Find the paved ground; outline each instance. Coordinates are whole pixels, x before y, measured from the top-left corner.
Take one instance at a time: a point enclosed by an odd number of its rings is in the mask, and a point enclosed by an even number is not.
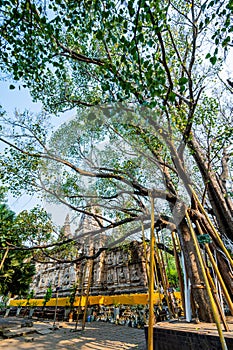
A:
[[[165,322],[160,322],[155,325],[156,328],[170,329],[177,330],[185,332],[204,333],[218,336],[218,331],[215,323],[207,323],[203,322],[197,323],[194,322],[188,323],[184,321],[180,320],[175,320],[170,322],[163,321]],[[226,333],[222,324],[221,327],[223,331],[225,337],[228,337],[233,338],[233,317],[231,316],[227,316],[226,319],[229,329]],[[233,350],[233,349],[229,349],[229,350]]]
[[[59,328],[53,331],[49,331],[53,323],[41,323],[34,322],[32,329],[33,333],[23,336],[6,339],[0,339],[0,349],[3,350],[27,350],[69,350],[73,349],[80,350],[146,350],[146,343],[143,329],[137,329],[126,326],[121,326],[103,322],[96,322],[86,323],[86,327],[84,331],[71,332],[74,328],[75,323],[68,323],[64,322],[56,323]],[[42,333],[48,331],[48,334],[38,334],[34,329],[40,330]]]
[[[21,324],[25,323],[26,319],[14,317],[4,318],[0,318],[0,331],[7,328],[14,332],[19,333],[22,335],[8,339],[4,339],[0,337],[0,350],[69,350],[73,349],[78,350],[146,350],[146,344],[144,330],[102,322],[96,322],[86,323],[85,331],[81,331],[81,325],[78,326],[78,331],[74,333],[75,322],[58,322],[54,325],[59,329],[53,330],[53,322],[39,322],[33,321],[33,326],[21,328]],[[169,328],[182,330],[185,332],[193,332],[214,334],[218,334],[215,324],[196,323],[188,323],[181,321],[159,322],[155,327]],[[224,332],[224,337],[233,337],[233,317],[228,317],[227,320],[230,332]]]

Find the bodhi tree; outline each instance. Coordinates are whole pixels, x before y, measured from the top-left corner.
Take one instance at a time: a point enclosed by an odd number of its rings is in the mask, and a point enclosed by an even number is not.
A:
[[[208,308],[208,298],[204,288],[199,288],[195,290],[195,286],[202,286],[203,279],[195,257],[195,249],[188,225],[184,217],[187,209],[194,224],[205,233],[209,233],[213,241],[210,246],[214,254],[222,255],[216,235],[194,200],[190,206],[189,194],[190,190],[189,185],[205,187],[199,183],[198,173],[190,159],[190,153],[185,151],[181,166],[179,157],[174,160],[171,155],[176,154],[175,141],[179,139],[175,128],[173,134],[173,140],[168,138],[163,123],[158,129],[147,123],[147,119],[142,122],[144,112],[150,118],[153,112],[143,109],[138,117],[137,112],[118,108],[113,114],[97,109],[89,110],[79,115],[68,123],[63,125],[46,142],[46,123],[43,127],[42,116],[37,116],[33,122],[33,117],[26,112],[21,116],[17,115],[17,134],[11,133],[11,140],[6,141],[10,147],[9,152],[2,160],[4,167],[8,169],[12,166],[12,162],[17,160],[18,170],[14,169],[14,173],[7,171],[1,177],[16,190],[41,191],[79,213],[84,213],[91,216],[96,223],[95,228],[82,234],[82,236],[93,235],[109,232],[121,228],[122,237],[111,245],[117,244],[126,237],[141,231],[141,222],[144,222],[145,229],[150,227],[150,196],[156,198],[156,226],[158,230],[178,231],[186,261],[188,273],[192,282],[194,297],[199,306],[205,304],[204,311],[200,309],[199,314],[200,319],[211,319],[211,312]],[[221,267],[225,282],[230,294],[232,281],[227,259],[223,259]],[[72,260],[66,259],[60,260],[61,263],[70,262],[77,262],[85,257],[78,257]],[[187,179],[181,180],[184,173]],[[16,125],[12,119],[9,124]],[[119,117],[122,123],[118,123]],[[176,169],[176,163],[180,168]],[[93,206],[97,209],[92,210]]]
[[[112,102],[127,101],[157,109],[180,129],[184,143],[191,148],[206,186],[206,190],[220,230],[232,240],[233,235],[232,216],[232,206],[228,200],[228,195],[222,183],[222,178],[217,177],[202,152],[202,148],[195,135],[191,136],[193,123],[197,120],[196,108],[201,99],[203,91],[220,69],[221,58],[218,47],[212,53],[211,39],[217,46],[221,42],[225,51],[231,42],[230,3],[219,4],[214,1],[184,1],[165,2],[127,1],[79,2],[79,4],[62,1],[39,2],[21,1],[17,3],[3,1],[1,31],[2,51],[1,55],[3,71],[10,71],[14,79],[29,87],[34,99],[42,99],[47,109],[60,111],[77,106],[90,106]],[[228,155],[226,151],[222,161],[227,164]],[[222,20],[225,30],[219,28]],[[208,50],[207,58],[210,57],[210,62],[204,59]],[[217,29],[213,36],[213,24]]]
[[[229,262],[224,253],[219,253],[219,243],[216,234],[194,199],[189,203],[192,193],[190,187],[196,187],[202,202],[213,216],[215,226],[223,238],[230,241],[233,237],[232,206],[229,188],[230,136],[232,132],[230,121],[230,108],[226,108],[227,92],[222,95],[220,100],[209,95],[214,93],[213,79],[217,79],[222,66],[221,49],[212,51],[212,43],[215,39],[215,48],[221,43],[227,51],[231,29],[228,19],[230,15],[230,2],[227,6],[213,2],[190,1],[158,2],[136,1],[120,2],[102,1],[79,2],[51,1],[46,8],[39,2],[22,1],[16,4],[4,1],[1,28],[2,51],[1,55],[3,71],[12,73],[13,78],[29,88],[34,99],[42,99],[48,111],[57,112],[77,107],[80,113],[78,121],[55,134],[51,143],[47,142],[42,115],[34,124],[27,113],[17,116],[12,141],[3,136],[1,140],[10,146],[10,157],[3,157],[2,164],[9,169],[1,177],[12,184],[46,191],[79,212],[87,212],[94,217],[99,226],[99,232],[121,226],[148,220],[148,198],[152,196],[160,200],[156,226],[178,231],[193,289],[194,298],[199,306],[199,318],[209,321],[212,317],[205,288],[201,288],[203,277],[195,255],[194,242],[191,233],[192,229],[185,214],[188,208],[193,227],[201,234],[208,233],[212,239],[211,248],[217,255],[228,291],[232,295],[232,272]],[[220,13],[224,17],[227,36],[222,31],[211,33]],[[86,208],[87,199],[92,200],[106,211],[102,214],[93,213]],[[108,149],[104,153],[95,145],[103,141],[108,143]],[[16,161],[20,172],[11,167]],[[98,106],[97,110],[87,111],[92,106]],[[134,225],[130,233],[138,230]],[[165,204],[161,207],[161,199]]]

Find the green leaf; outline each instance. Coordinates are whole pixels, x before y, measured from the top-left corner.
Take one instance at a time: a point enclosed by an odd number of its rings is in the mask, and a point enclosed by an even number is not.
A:
[[[10,91],[11,90],[15,89],[15,86],[11,84],[9,87]]]
[[[212,65],[215,65],[217,61],[217,57],[215,56],[214,56],[210,58],[210,63],[211,61]]]
[[[222,45],[223,47],[227,46],[230,42],[231,39],[230,36],[228,36],[223,40]]]
[[[155,44],[154,43],[152,39],[150,39],[147,44],[148,44],[149,47],[151,47]]]
[[[181,85],[183,85],[187,83],[188,82],[188,78],[184,77],[181,77],[179,80],[178,84]]]
[[[96,34],[96,38],[99,40],[102,40],[103,39],[103,35],[102,31],[99,30]]]
[[[176,96],[173,92],[170,92],[169,95],[169,99],[172,103],[173,101],[174,103]]]

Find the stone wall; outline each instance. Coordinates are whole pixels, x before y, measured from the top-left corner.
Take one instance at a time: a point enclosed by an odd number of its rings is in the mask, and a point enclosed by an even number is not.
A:
[[[147,292],[147,278],[146,265],[143,244],[133,240],[132,242],[104,251],[94,260],[92,274],[90,294],[94,295],[103,294],[110,294],[142,292]],[[81,292],[85,294],[88,283],[88,279],[90,268],[89,268],[91,260],[86,259],[78,263],[60,264],[53,260],[50,264],[36,263],[36,272],[31,286],[37,298],[43,298],[49,285],[51,285],[53,292],[59,287],[59,296],[61,297],[70,295],[70,289],[75,283],[78,285],[77,292],[79,296]],[[109,238],[103,234],[94,234],[98,228],[97,222],[90,216],[84,216],[80,219],[80,223],[74,234],[71,233],[69,215],[67,215],[63,228],[63,234],[66,239],[75,238],[77,246],[67,253],[72,260],[83,255],[91,256],[106,245]],[[59,259],[60,255],[64,258],[64,253],[61,251],[54,256]],[[92,208],[93,214],[98,209]]]
[[[115,248],[103,252],[94,260],[91,283],[90,294],[94,295],[103,294],[117,294],[122,293],[147,292],[147,285],[146,264],[143,255],[143,244],[133,240],[131,243]],[[48,264],[36,263],[36,274],[31,285],[31,289],[33,289],[36,297],[43,297],[50,284],[54,292],[59,286],[59,296],[65,296],[69,295],[71,287],[76,283],[78,284],[77,294],[81,294],[82,288],[84,294],[88,284],[89,268],[90,260],[85,260],[77,264],[61,264],[52,262]],[[93,250],[93,246],[89,245],[89,250]]]
[[[36,297],[44,297],[46,291],[49,285],[51,285],[52,289],[55,291],[57,287],[60,287],[61,292],[60,295],[61,296],[69,294],[70,289],[76,280],[76,264],[68,264],[64,265],[53,263],[48,264],[44,264],[36,263],[36,273],[34,277],[31,285],[31,289],[33,289]]]

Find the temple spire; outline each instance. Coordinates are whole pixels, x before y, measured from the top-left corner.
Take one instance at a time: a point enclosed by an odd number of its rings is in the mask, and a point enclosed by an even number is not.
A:
[[[65,220],[63,227],[64,236],[68,238],[69,238],[73,235],[71,234],[70,219],[69,214],[67,214]]]

